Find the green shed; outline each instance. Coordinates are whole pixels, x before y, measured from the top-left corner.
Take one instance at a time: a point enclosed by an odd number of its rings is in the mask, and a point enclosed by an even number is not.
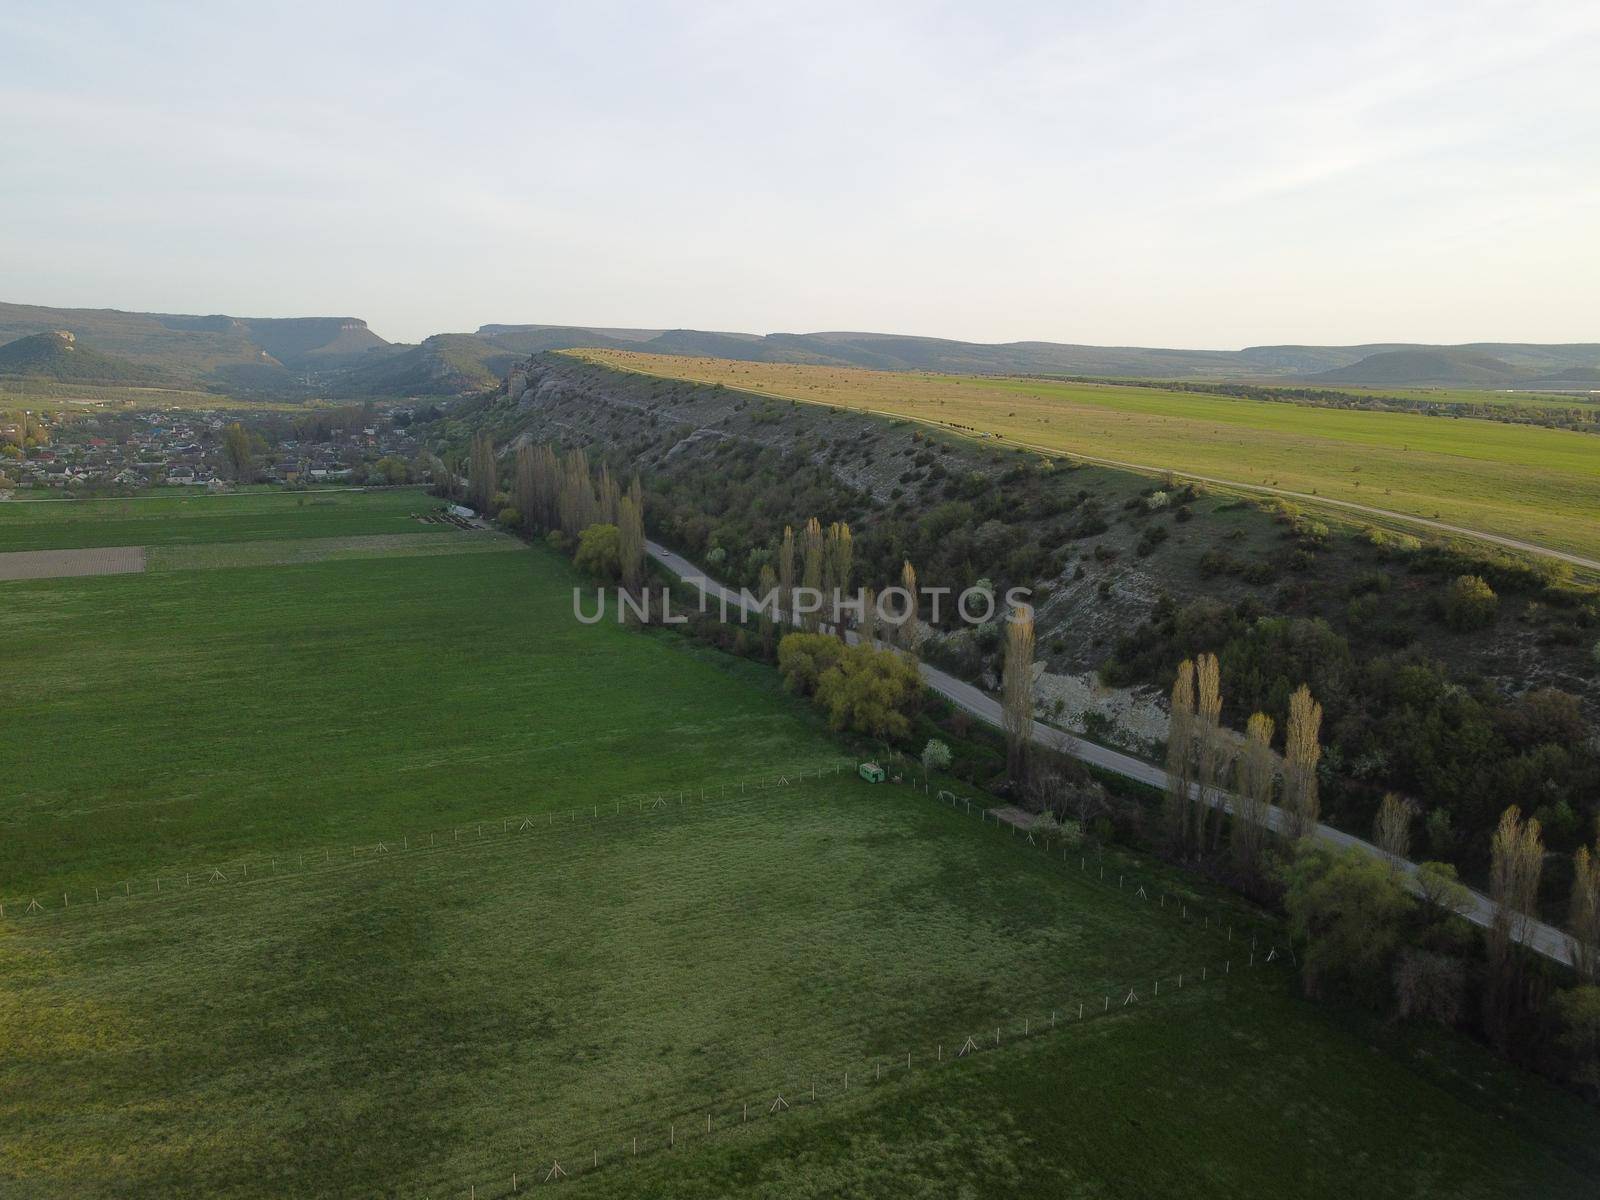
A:
[[[874,762],[863,762],[859,765],[858,772],[861,778],[870,783],[881,783],[885,781],[886,774],[883,768]]]

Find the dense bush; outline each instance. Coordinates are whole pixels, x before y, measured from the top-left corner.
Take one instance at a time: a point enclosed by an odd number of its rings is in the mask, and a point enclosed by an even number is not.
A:
[[[1472,631],[1492,624],[1498,609],[1498,596],[1481,576],[1464,574],[1457,577],[1447,588],[1444,603],[1445,620],[1450,627],[1458,631]]]
[[[579,569],[596,578],[612,582],[621,576],[620,532],[617,526],[609,524],[590,525],[581,532],[578,546],[574,559],[575,564]]]

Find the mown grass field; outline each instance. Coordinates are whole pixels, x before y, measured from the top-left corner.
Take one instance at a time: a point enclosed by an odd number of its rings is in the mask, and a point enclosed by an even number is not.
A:
[[[895,414],[1046,449],[1308,493],[1447,522],[1589,557],[1600,557],[1600,448],[1593,435],[1480,420],[1330,409],[1124,386],[1053,382],[1041,379],[943,376],[587,350],[570,352],[606,366],[669,378],[721,384],[768,396]]]
[[[37,1197],[493,1196],[535,1188],[559,1158],[577,1195],[944,1196],[1589,1196],[1600,1161],[1594,1111],[1444,1035],[1396,1030],[1299,1001],[1282,967],[1249,969],[1244,930],[1263,924],[1240,904],[1124,854],[1061,856],[915,790],[796,770],[837,763],[841,746],[764,668],[695,648],[673,635],[573,622],[570,566],[543,550],[314,561],[0,584],[0,632],[20,669],[0,674],[0,896],[0,1194]],[[1095,1018],[1094,1001],[1130,987],[1140,999]],[[782,771],[791,783],[740,791],[733,784]],[[943,1062],[971,1035],[983,1051]],[[278,497],[315,531],[319,517]]]

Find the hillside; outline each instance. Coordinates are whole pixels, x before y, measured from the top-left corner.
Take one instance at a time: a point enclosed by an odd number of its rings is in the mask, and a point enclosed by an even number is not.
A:
[[[1449,387],[1486,388],[1505,387],[1531,378],[1528,374],[1489,354],[1463,349],[1414,348],[1373,354],[1353,364],[1313,374],[1306,381],[1317,384],[1392,387]]]
[[[623,369],[819,404],[885,412],[1034,449],[1179,472],[1259,490],[1279,490],[1300,503],[1361,506],[1527,542],[1600,563],[1600,532],[1592,517],[1600,501],[1600,459],[1590,438],[1564,428],[1514,427],[1482,420],[1441,419],[1421,413],[1344,410],[1162,387],[1020,377],[986,378],[784,364],[755,364],[719,359],[595,351],[574,352]]]
[[[861,583],[882,586],[909,557],[924,584],[961,588],[989,578],[998,594],[1013,585],[1037,588],[1043,695],[1060,697],[1067,715],[1099,712],[1100,730],[1134,748],[1164,738],[1164,722],[1134,697],[1108,698],[1094,681],[1166,687],[1178,659],[1206,649],[1222,653],[1233,721],[1258,706],[1278,716],[1292,686],[1309,679],[1327,708],[1330,750],[1351,772],[1327,783],[1323,812],[1349,829],[1365,831],[1381,790],[1398,789],[1428,807],[1448,808],[1460,841],[1436,848],[1472,867],[1487,846],[1487,825],[1546,735],[1517,716],[1516,698],[1546,686],[1574,696],[1592,713],[1600,703],[1600,670],[1590,652],[1600,623],[1600,596],[1549,571],[1484,552],[1421,547],[1415,539],[1341,525],[1126,471],[1054,459],[910,422],[756,395],[721,386],[622,373],[559,354],[529,362],[516,388],[471,417],[501,442],[551,440],[606,456],[614,472],[642,471],[652,533],[696,561],[721,561],[729,583],[750,587],[783,527],[811,515],[852,524]],[[1575,742],[1561,746],[1573,773],[1552,786],[1549,821],[1572,837],[1587,827],[1592,767]],[[1451,581],[1461,573],[1485,576],[1500,596],[1498,617],[1482,628],[1457,629],[1445,619]],[[996,645],[952,628],[928,658],[969,678],[993,677]],[[1386,733],[1409,706],[1408,727],[1445,742],[1397,751]]]
[[[158,385],[166,381],[159,371],[101,353],[86,346],[69,331],[53,331],[25,337],[0,345],[0,376],[74,383]]]
[[[494,386],[522,354],[497,345],[492,341],[469,334],[438,334],[426,339],[419,345],[407,348],[394,348],[397,352],[370,360],[341,374],[329,387],[331,394],[344,397],[381,396],[448,396]]]
[[[69,332],[100,353],[180,383],[219,386],[235,391],[304,391],[307,377],[340,372],[389,351],[390,344],[367,328],[365,321],[350,317],[268,318],[129,312],[106,309],[69,309],[0,303],[0,342],[61,330]],[[134,371],[105,382],[137,382]]]

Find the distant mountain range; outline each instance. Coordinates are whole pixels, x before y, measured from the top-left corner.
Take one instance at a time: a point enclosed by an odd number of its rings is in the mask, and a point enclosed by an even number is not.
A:
[[[212,388],[241,394],[264,393],[291,395],[309,392],[317,378],[336,375],[377,356],[393,353],[390,344],[370,331],[363,320],[348,317],[268,319],[55,308],[0,303],[0,344],[42,333],[71,332],[80,349],[130,364],[139,370],[116,382],[148,382],[151,374],[168,385]]]
[[[1600,343],[1560,345],[1489,343],[1449,347],[1393,343],[1344,346],[1259,346],[1233,352],[1031,342],[980,344],[912,336],[846,332],[755,335],[701,331],[493,324],[481,326],[478,335],[526,353],[585,346],[743,360],[955,373],[1011,373],[1143,378],[1242,380],[1330,386],[1497,388],[1543,386],[1577,389],[1600,379]]]
[[[243,396],[309,397],[446,396],[492,386],[516,360],[539,351],[591,347],[743,360],[971,374],[1033,374],[1145,379],[1228,380],[1337,387],[1545,388],[1578,391],[1600,386],[1600,344],[1547,345],[1512,343],[1430,346],[1397,343],[1344,346],[1259,346],[1233,352],[1032,342],[985,344],[904,335],[846,332],[751,334],[712,331],[488,323],[473,333],[439,333],[415,345],[388,342],[354,317],[250,318],[55,308],[0,303],[0,377],[53,379],[64,382],[197,387]]]

